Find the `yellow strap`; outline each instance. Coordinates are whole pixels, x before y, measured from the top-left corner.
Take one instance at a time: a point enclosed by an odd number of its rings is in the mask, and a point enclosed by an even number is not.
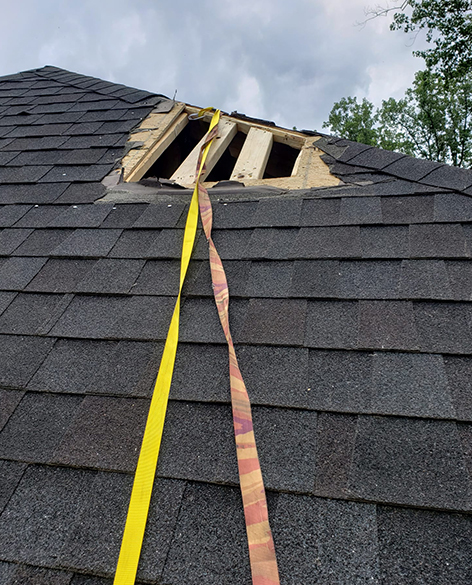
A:
[[[198,185],[212,140],[205,145],[195,187],[187,216],[182,249],[179,292],[170,325],[152,398],[135,475],[121,547],[113,585],[134,585],[148,514],[164,423],[178,342],[181,293],[195,240],[198,218]],[[210,132],[219,120],[219,111],[216,111],[210,125]]]

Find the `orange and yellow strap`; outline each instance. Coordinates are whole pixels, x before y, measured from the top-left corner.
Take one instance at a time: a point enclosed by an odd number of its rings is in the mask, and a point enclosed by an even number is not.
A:
[[[195,240],[198,220],[198,196],[199,182],[212,139],[205,142],[200,155],[195,189],[191,201],[185,227],[181,260],[179,292],[170,324],[150,407],[135,475],[122,542],[113,585],[134,585],[148,514],[166,413],[178,342],[181,293]],[[220,112],[216,112],[210,124],[210,132],[215,136]]]
[[[209,244],[210,265],[214,295],[221,324],[228,344],[230,383],[233,418],[241,492],[244,510],[253,585],[279,585],[279,576],[274,545],[268,517],[267,502],[254,434],[250,400],[239,367],[229,325],[229,293],[227,281],[222,262],[211,236],[212,228],[212,208],[210,199],[206,190],[202,184],[199,191],[199,205],[203,228]],[[202,169],[198,165],[196,170],[200,173]]]

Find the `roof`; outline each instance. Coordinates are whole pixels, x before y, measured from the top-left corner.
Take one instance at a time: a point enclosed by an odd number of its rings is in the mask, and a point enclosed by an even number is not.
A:
[[[216,244],[223,259],[230,287],[232,330],[241,367],[253,405],[254,424],[283,584],[457,585],[472,582],[472,380],[472,173],[315,133],[314,139],[332,173],[343,181],[338,186],[295,190],[223,184],[208,190],[214,202]],[[49,67],[0,78],[0,460],[0,580],[1,584],[109,585],[116,565],[133,476],[153,384],[173,308],[188,191],[149,183],[106,187],[101,181],[120,166],[130,131],[167,98]],[[182,309],[181,336],[154,493],[138,578],[141,583],[218,585],[250,582],[249,567],[232,429],[226,349],[213,301],[205,241],[201,233],[193,256]]]

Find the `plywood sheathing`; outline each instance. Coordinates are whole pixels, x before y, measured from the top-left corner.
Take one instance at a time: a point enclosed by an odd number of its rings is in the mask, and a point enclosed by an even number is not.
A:
[[[231,179],[241,181],[245,186],[267,185],[285,189],[300,189],[314,187],[337,186],[341,181],[331,174],[328,167],[320,158],[322,152],[313,144],[320,138],[307,136],[297,132],[241,120],[223,115],[221,122],[222,129],[218,140],[214,141],[207,158],[207,175],[238,131],[245,132],[248,136],[235,166]],[[124,181],[129,182],[139,181],[188,123],[188,114],[195,113],[200,109],[177,102],[169,113],[152,112],[131,134],[129,140],[131,148],[122,161]],[[300,150],[291,176],[267,179],[262,178],[273,141],[280,142]],[[200,144],[198,144],[171,178],[181,185],[190,188],[194,185],[195,170]],[[206,186],[211,187],[216,183],[206,182]]]

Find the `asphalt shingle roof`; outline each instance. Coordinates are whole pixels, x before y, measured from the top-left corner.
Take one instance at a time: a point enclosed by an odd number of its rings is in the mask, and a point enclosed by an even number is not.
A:
[[[240,364],[252,401],[255,428],[283,585],[315,583],[457,585],[472,582],[472,198],[472,173],[321,135],[315,146],[324,151],[332,172],[344,181],[337,187],[287,191],[232,187],[231,192],[209,191],[214,203],[214,239],[224,261],[231,294],[231,325]],[[155,203],[94,203],[108,192],[101,182],[122,156],[129,131],[166,98],[47,66],[0,79],[0,521],[0,582],[5,585],[111,585],[147,410],[174,303],[185,214],[191,193],[146,187]],[[149,521],[137,578],[141,583],[218,585],[249,582],[249,566],[233,439],[226,348],[212,297],[205,236],[199,233],[183,297],[181,336]]]

